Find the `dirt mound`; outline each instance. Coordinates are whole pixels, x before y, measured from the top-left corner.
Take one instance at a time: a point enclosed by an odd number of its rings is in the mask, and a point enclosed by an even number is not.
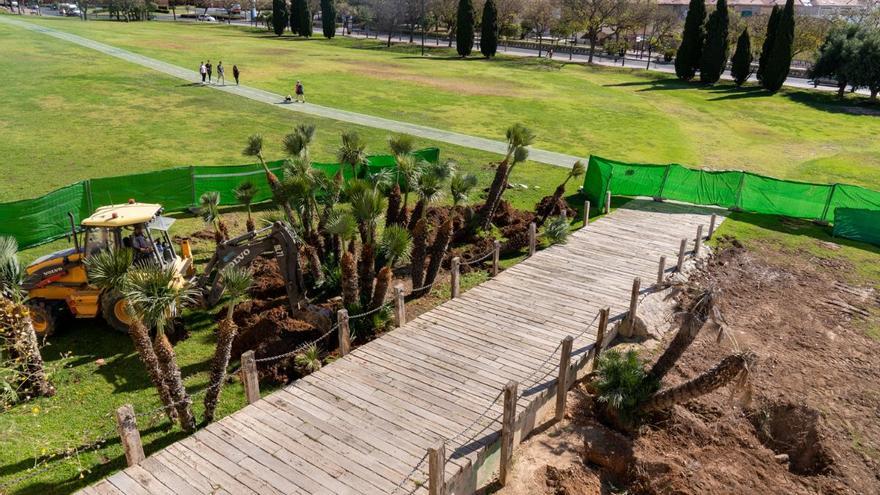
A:
[[[567,218],[571,219],[577,215],[577,211],[571,208],[565,199],[560,197],[555,203],[553,203],[554,195],[550,195],[542,198],[536,205],[535,209],[537,216],[542,217],[546,216],[549,217],[561,215],[563,211],[566,213]]]

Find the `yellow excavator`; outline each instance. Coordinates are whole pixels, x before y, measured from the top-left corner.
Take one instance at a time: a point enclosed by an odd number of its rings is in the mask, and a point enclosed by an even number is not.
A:
[[[95,318],[100,313],[112,328],[127,333],[130,322],[124,299],[112,292],[102,290],[90,284],[84,258],[92,254],[109,249],[132,248],[136,231],[146,249],[136,251],[135,261],[157,263],[163,266],[172,266],[183,277],[192,278],[194,274],[191,249],[187,240],[182,241],[179,254],[174,248],[167,232],[175,219],[162,216],[162,205],[131,202],[125,204],[105,206],[97,209],[92,215],[81,221],[80,229],[76,228],[73,215],[68,213],[74,247],[41,257],[27,267],[24,286],[28,293],[28,303],[36,333],[42,338],[55,332],[58,317],[67,312],[78,318]]]

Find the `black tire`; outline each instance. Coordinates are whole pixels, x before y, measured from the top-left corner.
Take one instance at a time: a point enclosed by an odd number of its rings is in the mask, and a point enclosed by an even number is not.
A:
[[[106,291],[101,294],[100,300],[102,316],[110,327],[119,332],[127,334],[129,331],[130,319],[126,311],[124,298],[119,294],[114,291]]]
[[[27,302],[27,305],[35,332],[40,341],[52,335],[57,329],[57,322],[58,310],[57,305],[41,300],[32,300]]]

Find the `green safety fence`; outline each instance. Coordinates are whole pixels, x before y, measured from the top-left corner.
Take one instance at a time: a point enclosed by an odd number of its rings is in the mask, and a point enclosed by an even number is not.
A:
[[[259,190],[254,202],[258,203],[272,198],[261,164],[225,166],[199,166],[179,167],[131,175],[90,179],[71,184],[38,198],[28,199],[0,204],[0,235],[14,236],[23,250],[67,235],[70,231],[68,212],[72,213],[77,224],[100,206],[124,203],[131,199],[141,202],[162,204],[167,212],[180,212],[197,205],[200,196],[207,191],[219,191],[222,205],[237,205],[233,190],[244,181],[253,181]],[[397,166],[393,155],[368,155],[366,166],[360,172],[371,174]],[[342,169],[344,180],[350,179],[353,174],[350,167],[334,163],[312,163],[313,167],[332,177]],[[416,159],[435,163],[439,161],[440,149],[426,148],[411,153]],[[283,160],[267,162],[269,169],[283,179]]]
[[[819,184],[777,179],[743,171],[711,171],[690,169],[677,164],[662,165],[629,163],[591,156],[585,177],[583,190],[590,201],[601,205],[609,190],[616,196],[646,196],[704,205],[713,205],[738,210],[831,222],[836,220],[836,212],[841,209],[880,210],[880,192],[848,184]],[[874,236],[880,229],[880,223],[860,222],[858,228],[871,230]]]
[[[840,237],[868,243],[880,246],[880,210],[873,210],[850,208],[836,208],[834,216],[834,221],[833,236]]]

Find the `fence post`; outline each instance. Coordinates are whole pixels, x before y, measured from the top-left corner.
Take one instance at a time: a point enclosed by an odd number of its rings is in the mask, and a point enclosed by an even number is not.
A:
[[[683,267],[685,256],[687,244],[687,239],[682,239],[680,244],[680,248],[678,258],[676,269],[677,272],[681,272]]]
[[[666,260],[666,256],[661,256],[660,258],[658,270],[657,283],[658,286],[663,284],[665,271]]]
[[[399,327],[403,326],[406,322],[406,315],[404,295],[404,289],[402,285],[396,285],[394,289],[395,317],[396,326]]]
[[[610,190],[606,192],[605,204],[604,213],[607,214],[610,212],[611,198],[612,194]]]
[[[258,375],[254,350],[245,352],[241,356],[241,379],[244,386],[245,393],[248,403],[251,404],[259,400],[260,396]]]
[[[717,216],[716,214],[712,214],[710,218],[709,230],[708,231],[707,240],[711,239],[714,233],[714,231],[716,227]]]
[[[590,224],[589,223],[590,206],[590,202],[588,199],[584,204],[584,209],[583,222],[585,227]]]
[[[530,257],[534,255],[536,251],[536,224],[533,222],[529,224],[529,255]]]
[[[703,226],[702,224],[698,226],[695,240],[694,257],[699,257],[701,249],[703,239],[702,238]]]
[[[445,448],[445,442],[441,441],[437,446],[428,449],[429,474],[428,485],[429,495],[445,495],[446,491],[445,480],[445,465],[446,461]]]
[[[350,351],[350,331],[348,310],[344,309],[339,309],[337,314],[339,349],[340,356],[346,356]]]
[[[638,298],[640,290],[640,278],[636,277],[633,281],[629,311],[629,313],[627,317],[633,326],[634,327],[637,315],[638,305]]]
[[[493,243],[494,247],[493,258],[492,275],[493,277],[497,276],[499,272],[500,254],[501,243],[497,239]]]
[[[602,350],[605,343],[604,342],[610,315],[610,308],[607,307],[600,310],[599,317],[599,321],[594,352],[594,364]]]
[[[514,424],[516,418],[517,390],[518,384],[514,381],[509,381],[504,388],[504,396],[502,425],[499,482],[501,486],[504,486],[507,480],[513,448]]]
[[[460,293],[460,257],[453,257],[451,261],[450,281],[451,285],[451,298],[453,299],[459,297]]]
[[[570,364],[573,341],[573,336],[566,336],[561,343],[561,351],[557,385],[556,410],[556,422],[563,421],[565,412],[568,387]]]
[[[134,410],[132,405],[127,404],[120,407],[116,410],[116,414],[117,430],[122,444],[124,448],[127,466],[133,466],[138,464],[145,459],[145,456],[140,435],[137,426]]]

